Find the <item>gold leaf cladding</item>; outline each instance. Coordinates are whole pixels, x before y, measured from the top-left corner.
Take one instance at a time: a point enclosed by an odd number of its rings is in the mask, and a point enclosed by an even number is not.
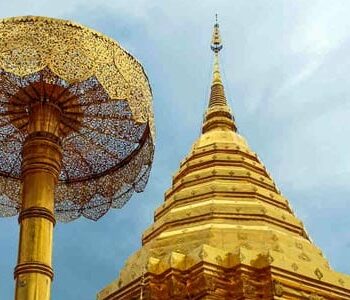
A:
[[[48,66],[57,76],[66,80],[71,84],[95,76],[106,90],[111,98],[127,100],[135,121],[143,123],[149,120],[152,132],[154,131],[152,106],[152,96],[148,80],[140,63],[122,48],[118,43],[103,35],[83,26],[69,21],[40,17],[27,16],[0,20],[0,41],[0,68],[19,76],[29,75]]]
[[[325,298],[316,294],[312,293],[311,295],[310,293],[309,299],[312,300],[324,300]]]
[[[276,281],[274,281],[274,294],[279,297],[281,297],[282,296],[284,291],[283,286],[280,282]]]
[[[307,254],[303,252],[298,256],[299,258],[300,259],[306,261],[311,261],[311,260]]]
[[[314,273],[319,280],[321,280],[323,278],[323,274],[319,268],[316,268],[314,272]]]
[[[294,262],[291,266],[294,271],[296,272],[299,268],[297,264],[295,263]]]
[[[1,163],[0,168],[0,177],[0,216],[13,216],[20,210],[21,170],[21,151],[23,142],[28,134],[28,114],[35,103],[44,100],[53,102],[60,107],[62,115],[59,127],[60,137],[63,152],[62,167],[55,193],[55,215],[58,220],[69,221],[82,216],[95,220],[102,216],[111,208],[120,208],[126,203],[133,193],[142,191],[147,183],[154,151],[152,96],[148,80],[140,64],[114,41],[92,30],[68,21],[39,17],[29,16],[0,20],[0,95],[1,99],[0,110]]]

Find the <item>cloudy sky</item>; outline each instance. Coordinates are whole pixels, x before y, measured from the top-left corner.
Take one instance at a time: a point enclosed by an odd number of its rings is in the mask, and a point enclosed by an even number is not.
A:
[[[212,57],[209,44],[214,15],[218,12],[224,43],[222,65],[227,96],[234,111],[240,133],[246,137],[252,149],[258,153],[298,216],[302,220],[315,243],[320,246],[333,267],[338,271],[350,273],[350,139],[350,20],[349,15],[350,1],[252,0],[237,0],[217,1],[199,0],[183,1],[125,0],[112,1],[90,0],[30,1],[11,0],[0,2],[0,17],[23,15],[42,15],[74,20],[104,33],[117,40],[142,62],[149,76],[153,90],[157,133],[157,148],[151,176],[145,193],[134,196],[122,210],[113,210],[97,222],[82,219],[72,223],[55,225],[54,258],[55,278],[53,286],[53,299],[95,299],[96,292],[117,277],[119,270],[128,256],[139,247],[142,231],[151,224],[154,210],[163,200],[163,194],[170,184],[170,178],[200,132],[202,116],[207,103],[210,84]],[[0,219],[0,299],[13,299],[13,268],[16,263],[18,231],[17,218]]]

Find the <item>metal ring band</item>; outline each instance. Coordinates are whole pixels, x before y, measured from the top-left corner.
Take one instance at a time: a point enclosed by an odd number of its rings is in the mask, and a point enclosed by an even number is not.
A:
[[[14,272],[14,278],[16,279],[19,275],[29,273],[39,273],[48,276],[52,280],[53,280],[54,274],[52,267],[43,263],[39,262],[28,262],[24,263],[21,263],[16,266]]]
[[[49,132],[39,131],[35,132],[33,132],[28,135],[25,140],[25,142],[29,141],[36,138],[43,138],[51,141],[55,143],[60,145],[61,147],[61,139],[57,136]]]
[[[30,207],[21,211],[18,218],[18,222],[21,223],[23,219],[30,218],[44,218],[48,220],[53,223],[53,226],[55,226],[56,222],[54,215],[51,211],[43,207]]]

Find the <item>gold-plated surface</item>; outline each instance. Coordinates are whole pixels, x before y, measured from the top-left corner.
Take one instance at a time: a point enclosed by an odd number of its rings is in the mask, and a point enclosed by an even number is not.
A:
[[[18,76],[23,77],[37,72],[47,67],[55,74],[69,84],[81,82],[95,76],[112,99],[127,100],[135,121],[142,123],[149,122],[153,125],[152,96],[147,77],[140,63],[125,50],[115,41],[91,29],[70,21],[44,17],[32,16],[6,18],[0,21],[0,40],[3,41],[0,46],[0,69]]]
[[[213,35],[212,33],[211,49],[215,52],[213,53],[217,53],[223,48],[222,41],[219,28],[219,24],[217,21],[217,14],[216,17],[216,23],[214,24]]]
[[[15,300],[49,300],[51,285],[54,273],[52,267],[52,248],[53,228],[56,220],[69,221],[82,215],[95,221],[112,208],[120,208],[131,196],[134,191],[141,192],[147,183],[154,152],[154,138],[151,88],[141,65],[114,41],[94,31],[72,22],[48,18],[27,16],[0,20],[0,216],[9,216],[19,213],[20,233],[18,260],[14,273],[16,281]]]
[[[203,125],[202,132],[205,133],[215,128],[219,128],[223,130],[237,130],[233,116],[232,116],[230,107],[228,106],[220,71],[219,60],[219,53],[222,49],[221,38],[219,30],[219,25],[216,23],[214,27],[213,37],[211,47],[214,53],[213,75],[211,88],[209,100],[208,108],[205,115],[205,121]]]
[[[214,56],[214,62],[213,79],[212,83],[213,85],[217,84],[221,84],[222,86],[222,81],[220,69],[219,62],[219,57],[218,53],[215,53]]]
[[[211,95],[203,126],[203,133],[194,143],[189,153],[180,164],[179,170],[174,174],[171,187],[165,194],[165,201],[155,212],[154,222],[144,233],[142,239],[142,247],[127,260],[119,275],[118,279],[105,287],[96,297],[100,300],[125,300],[138,299],[142,293],[144,300],[217,299],[298,299],[331,300],[350,299],[350,276],[334,271],[329,265],[321,250],[314,245],[305,230],[303,224],[296,216],[256,153],[252,151],[244,138],[237,133],[227,102],[213,103]],[[216,37],[220,34],[215,26]]]
[[[50,300],[51,282],[53,278],[52,261],[52,251],[53,227],[55,222],[54,213],[54,193],[61,167],[62,159],[62,148],[59,142],[58,135],[59,122],[61,114],[60,110],[49,103],[39,105],[41,106],[36,105],[31,113],[28,128],[29,134],[24,143],[22,154],[22,174],[23,184],[21,210],[19,217],[20,227],[20,235],[18,257],[18,261],[15,271],[16,287],[15,300]]]
[[[69,221],[77,218],[82,215],[90,219],[97,220],[111,208],[121,208],[128,200],[134,191],[139,192],[144,189],[149,175],[154,149],[154,138],[151,88],[141,65],[114,41],[90,29],[68,21],[41,17],[28,16],[0,20],[0,50],[0,195],[0,215],[9,216],[17,214],[21,208],[20,194],[22,173],[21,169],[22,159],[21,154],[23,142],[32,131],[46,132],[51,113],[46,109],[47,114],[35,124],[31,121],[36,113],[40,113],[44,104],[61,112],[55,132],[62,147],[63,154],[62,165],[55,190],[55,215],[58,220]]]

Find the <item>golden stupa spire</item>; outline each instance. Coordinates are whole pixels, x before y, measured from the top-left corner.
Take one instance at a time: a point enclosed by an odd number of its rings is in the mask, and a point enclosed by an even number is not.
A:
[[[220,70],[219,59],[219,53],[223,47],[217,18],[216,14],[216,23],[215,21],[213,32],[211,44],[211,48],[214,53],[213,77],[211,86],[211,90],[209,100],[208,109],[206,113],[205,120],[203,126],[203,133],[214,128],[219,128],[232,130],[237,131],[231,111],[227,103],[223,84]]]
[[[107,286],[98,294],[97,300],[132,300],[141,295],[144,300],[205,299],[253,299],[350,300],[350,276],[336,272],[331,268],[319,248],[314,245],[307,235],[302,222],[298,219],[290,208],[288,200],[282,195],[257,154],[249,146],[245,138],[236,132],[233,118],[223,93],[223,87],[218,66],[218,54],[222,47],[217,21],[214,27],[212,47],[215,55],[214,77],[210,99],[203,126],[203,133],[197,138],[188,154],[181,162],[179,168],[172,178],[172,184],[164,195],[164,201],[154,214],[154,223],[142,234],[142,247],[129,257],[121,271],[118,279]],[[218,95],[222,96],[225,101],[219,101]]]

